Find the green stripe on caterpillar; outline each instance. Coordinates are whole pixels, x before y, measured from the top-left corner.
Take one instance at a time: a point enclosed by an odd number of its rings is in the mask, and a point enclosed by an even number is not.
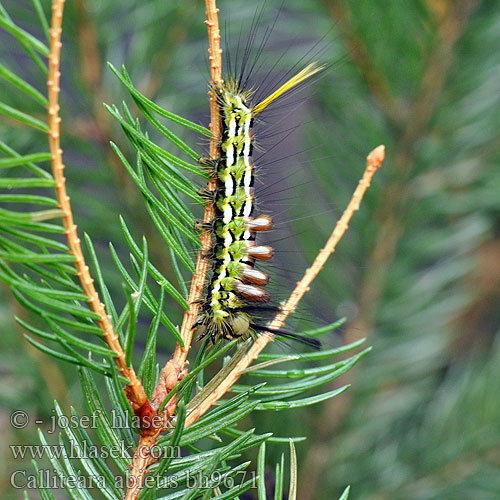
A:
[[[255,244],[256,232],[271,230],[273,223],[272,218],[264,214],[254,218],[254,167],[252,159],[254,118],[273,102],[286,92],[324,68],[313,62],[293,77],[262,101],[253,107],[248,104],[253,92],[243,91],[234,80],[214,88],[220,108],[222,122],[221,157],[213,163],[213,173],[217,181],[217,190],[207,200],[215,205],[215,219],[210,226],[214,240],[212,255],[212,274],[197,322],[198,341],[209,335],[214,345],[218,339],[231,340],[252,335],[257,331],[269,331],[266,327],[255,323],[248,311],[250,303],[268,303],[271,294],[261,287],[267,285],[269,278],[267,274],[255,268],[256,261],[272,259],[274,253],[272,247]],[[297,340],[314,347],[319,347],[319,342],[315,339],[304,338],[287,332],[274,332],[280,335]]]

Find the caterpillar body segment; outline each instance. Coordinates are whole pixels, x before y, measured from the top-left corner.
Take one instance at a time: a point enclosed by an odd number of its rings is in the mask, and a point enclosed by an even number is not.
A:
[[[254,107],[248,103],[253,93],[242,91],[234,81],[213,88],[220,106],[222,127],[220,148],[221,156],[208,164],[217,183],[215,191],[202,193],[207,203],[213,204],[216,216],[209,226],[213,236],[211,276],[197,321],[198,340],[208,336],[214,344],[220,339],[231,340],[241,337],[255,336],[257,331],[270,331],[264,326],[258,326],[250,312],[255,305],[268,303],[272,297],[263,287],[269,283],[269,276],[255,267],[257,261],[270,260],[274,253],[273,247],[256,244],[256,234],[273,228],[273,218],[263,213],[254,218],[254,166],[252,157],[253,149],[253,126],[255,116],[281,95],[322,69],[315,62],[300,72],[265,99]],[[274,333],[296,340],[298,336],[303,343],[318,348],[319,341],[278,331]]]

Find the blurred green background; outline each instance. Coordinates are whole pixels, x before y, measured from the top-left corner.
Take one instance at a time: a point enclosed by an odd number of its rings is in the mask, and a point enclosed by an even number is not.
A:
[[[264,150],[279,139],[271,133],[300,125],[291,136],[297,157],[263,166],[260,174],[265,183],[268,168],[278,177],[280,189],[264,194],[269,207],[284,183],[286,203],[275,208],[288,222],[283,226],[294,236],[276,244],[283,268],[292,268],[293,273],[279,273],[286,287],[293,284],[323,244],[361,177],[367,153],[381,142],[387,146],[387,158],[333,258],[317,280],[302,309],[320,322],[348,316],[340,340],[345,343],[365,336],[374,351],[339,382],[353,384],[348,392],[311,410],[252,416],[258,431],[274,430],[278,435],[308,435],[308,441],[298,445],[300,500],[337,498],[349,483],[355,500],[500,500],[500,370],[499,366],[500,272],[500,56],[500,2],[492,0],[287,0],[254,4],[243,0],[219,1],[222,34],[234,48],[240,38],[246,40],[256,9],[263,8],[262,27],[271,26],[282,6],[259,69],[254,74],[256,81],[272,64],[271,76],[279,77],[302,58],[307,63],[314,55],[331,66],[314,86],[307,87],[295,101],[295,113],[268,117],[268,137],[262,139]],[[111,292],[122,296],[120,278],[109,261],[108,241],[126,251],[118,223],[119,213],[149,239],[151,258],[168,276],[168,254],[148,218],[139,196],[107,144],[111,139],[127,150],[123,135],[101,104],[119,103],[128,97],[105,63],[125,64],[135,84],[159,105],[207,126],[208,117],[208,63],[203,1],[183,0],[75,0],[66,4],[63,35],[62,88],[63,145],[70,192],[78,226],[94,238]],[[11,319],[19,310],[6,289],[2,288],[0,374],[1,498],[20,498],[9,486],[10,471],[30,465],[13,459],[8,444],[37,443],[35,423],[18,432],[8,423],[11,411],[21,408],[45,420],[51,415],[52,399],[79,406],[79,386],[73,369],[30,349]],[[0,33],[0,59],[43,89],[21,50],[4,31]],[[29,0],[6,0],[2,4],[19,24],[37,36],[42,32]],[[40,138],[8,122],[0,125],[1,138],[28,152]],[[18,97],[2,82],[2,100],[15,103]],[[169,338],[161,348],[165,361],[173,346]],[[283,147],[272,153],[283,158],[290,152]],[[286,248],[295,247],[299,252],[287,255]],[[205,143],[193,144],[206,152]]]

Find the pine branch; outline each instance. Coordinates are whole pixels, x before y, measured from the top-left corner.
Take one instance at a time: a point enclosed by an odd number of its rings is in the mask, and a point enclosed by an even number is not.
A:
[[[129,383],[125,390],[135,412],[140,416],[151,413],[150,404],[145,392],[132,367],[127,364],[125,353],[106,313],[104,306],[101,302],[83,255],[75,223],[74,223],[70,199],[66,191],[64,172],[64,166],[62,156],[63,152],[60,146],[60,126],[61,120],[59,116],[60,70],[60,53],[62,45],[61,40],[64,0],[54,0],[52,7],[52,18],[50,32],[50,52],[48,56],[49,66],[47,85],[48,89],[48,108],[49,142],[53,175],[56,183],[56,193],[60,208],[64,213],[62,218],[70,253],[75,259],[76,274],[88,299],[91,309],[99,315],[98,325],[102,330],[104,338],[111,350],[116,353],[115,361],[121,373],[128,379]]]
[[[342,35],[344,43],[349,50],[352,57],[353,61],[358,67],[375,101],[381,109],[385,111],[392,119],[396,120],[401,117],[401,108],[394,100],[391,95],[390,87],[386,75],[376,67],[363,40],[358,36],[353,28],[349,11],[343,1],[331,0],[323,0],[327,6],[331,13],[332,18],[338,25]]]
[[[369,256],[365,283],[360,287],[359,302],[363,317],[350,329],[357,332],[350,340],[366,336],[371,327],[387,270],[394,255],[402,230],[402,224],[398,217],[404,213],[404,206],[409,193],[408,180],[413,163],[412,159],[417,142],[422,136],[433,114],[439,96],[446,80],[447,72],[453,60],[453,49],[465,27],[470,12],[475,3],[475,0],[469,0],[458,4],[449,4],[439,27],[434,51],[430,56],[426,71],[422,79],[418,95],[413,104],[408,117],[401,117],[398,123],[398,129],[403,132],[392,162],[394,175],[391,182],[387,184],[380,198],[382,202],[375,215],[376,224],[380,229],[371,255]],[[358,62],[368,84],[372,81],[371,63]],[[383,108],[386,112],[395,106],[395,102]],[[379,84],[371,88],[376,97]],[[386,103],[388,96],[381,99]],[[334,13],[339,12],[332,7]],[[345,15],[341,15],[341,19],[345,19]]]
[[[48,127],[34,116],[7,105],[1,111],[29,126],[48,131],[50,152],[20,155],[5,145],[0,146],[9,157],[0,160],[0,167],[24,166],[34,178],[9,179],[5,187],[55,187],[57,201],[37,196],[16,195],[10,201],[46,203],[52,208],[26,214],[4,210],[0,214],[8,223],[2,230],[0,254],[0,277],[11,286],[19,302],[44,320],[49,327],[48,332],[19,319],[20,324],[32,334],[58,344],[64,351],[60,352],[29,338],[43,352],[82,367],[82,388],[90,412],[106,412],[88,368],[107,377],[106,384],[113,408],[118,407],[130,419],[129,408],[140,417],[140,438],[133,457],[117,458],[114,464],[126,474],[128,460],[132,459],[130,481],[124,498],[131,499],[150,495],[143,482],[147,471],[166,481],[165,473],[176,469],[184,479],[191,470],[213,471],[220,469],[228,478],[249,464],[243,463],[231,469],[226,463],[247,449],[267,441],[283,442],[283,438],[237,430],[236,424],[252,411],[277,410],[306,406],[323,401],[346,390],[347,386],[305,398],[301,395],[343,375],[366,354],[366,350],[344,361],[296,371],[292,369],[268,370],[273,364],[299,360],[293,356],[269,358],[255,366],[249,366],[272,337],[263,335],[253,344],[249,341],[240,344],[218,374],[207,383],[203,383],[204,369],[217,358],[235,347],[235,343],[220,343],[211,351],[202,346],[189,374],[186,368],[208,264],[207,252],[212,244],[212,233],[206,230],[199,239],[194,230],[194,217],[184,198],[200,204],[200,197],[187,173],[207,178],[206,170],[199,167],[200,157],[195,151],[158,119],[157,115],[207,136],[207,129],[163,109],[135,89],[125,68],[120,72],[110,67],[130,93],[138,109],[149,124],[189,158],[183,159],[155,144],[138,119],[134,118],[127,105],[105,107],[120,125],[137,153],[136,162],[129,163],[122,152],[112,143],[115,153],[138,187],[154,224],[167,243],[178,281],[183,280],[180,264],[190,271],[195,270],[188,303],[185,298],[149,261],[147,241],[137,244],[123,219],[121,225],[130,253],[131,273],[111,246],[111,255],[122,278],[127,301],[122,310],[118,310],[104,280],[92,241],[85,236],[103,298],[101,302],[83,255],[66,186],[60,137],[59,92],[62,17],[64,0],[54,0],[50,39],[48,78]],[[358,206],[373,174],[383,161],[383,146],[369,156],[368,169],[331,238],[271,326],[282,324],[304,295],[347,228],[347,223]],[[215,2],[207,0],[207,23],[209,38],[212,85],[221,84],[221,61],[220,38]],[[153,314],[144,355],[137,372],[144,378],[144,388],[131,365],[141,304]],[[157,385],[156,340],[160,323],[169,328],[178,342],[173,357],[160,372]],[[221,128],[217,99],[211,91],[211,131],[210,160],[218,159]],[[101,417],[97,429],[98,437],[107,447],[122,440],[133,443],[133,436],[114,431],[106,417]],[[176,462],[152,454],[153,447],[161,443],[177,443],[194,453]],[[184,307],[188,307],[180,332],[162,310],[167,293]],[[210,451],[205,461],[196,443],[217,433],[232,437],[232,442]],[[111,473],[101,460],[85,456],[81,462],[87,474],[93,477],[100,473],[110,480]],[[249,377],[296,378],[294,382],[246,385],[233,383],[243,374]],[[35,51],[44,47],[25,32],[19,29],[2,13],[2,21]],[[3,71],[4,78],[41,103],[35,88]],[[53,460],[53,469],[64,475],[75,473],[73,462],[64,456],[63,461]],[[81,446],[89,440],[83,429],[65,432],[68,440]],[[213,488],[220,498],[230,498],[252,485],[248,483],[222,492],[214,482]],[[359,345],[315,353],[310,359],[326,360]],[[68,246],[56,240],[32,233],[41,230],[66,235]],[[98,335],[106,344],[99,345],[73,334],[70,330]],[[122,494],[115,486],[109,484],[101,491],[110,499]],[[206,411],[230,389],[237,395],[219,403],[215,410]],[[35,164],[49,159],[52,165],[53,177]],[[147,281],[152,277],[161,290],[159,301]],[[213,220],[213,208],[208,204],[204,216],[205,224]],[[309,333],[319,336],[339,325],[334,324]],[[291,486],[293,496],[296,489],[296,465],[294,461]],[[197,263],[193,266],[190,251],[200,246]],[[34,276],[17,274],[17,267],[28,268]],[[53,218],[62,218],[62,226],[45,222]],[[195,396],[191,396],[195,382],[203,387]],[[81,287],[73,280],[74,270],[70,264],[74,264]],[[216,179],[208,179],[208,190],[216,187]],[[50,497],[45,484],[39,483],[45,496]],[[129,382],[123,395],[120,387],[124,380]],[[101,363],[93,360],[91,354],[105,358]],[[198,492],[186,492],[186,497],[193,497]],[[277,473],[282,478],[282,464]]]
[[[198,492],[184,483],[174,493],[168,481],[188,474],[215,470],[229,478],[248,465],[239,456],[254,446],[261,446],[258,463],[259,498],[265,498],[265,487],[275,486],[274,496],[283,499],[289,482],[284,457],[277,459],[275,479],[270,478],[264,448],[273,454],[289,437],[279,435],[285,427],[288,434],[311,435],[306,463],[299,459],[299,499],[343,491],[347,469],[354,493],[369,498],[459,497],[479,484],[488,491],[498,491],[498,482],[493,465],[498,465],[498,405],[488,396],[496,391],[496,349],[492,349],[497,274],[498,96],[490,90],[496,88],[500,67],[495,56],[499,8],[490,2],[481,2],[449,55],[442,25],[451,21],[449,13],[465,4],[419,1],[369,7],[350,2],[299,2],[284,11],[296,38],[310,40],[310,19],[316,19],[321,32],[330,22],[319,3],[329,3],[358,71],[345,63],[332,76],[337,84],[333,93],[327,75],[316,93],[322,119],[308,125],[325,156],[334,154],[331,164],[319,164],[305,175],[336,179],[331,183],[320,182],[313,191],[329,202],[344,205],[345,187],[355,182],[353,166],[364,144],[379,143],[389,137],[392,152],[408,147],[401,140],[420,129],[404,155],[397,155],[397,173],[381,172],[388,180],[363,203],[369,203],[356,219],[359,231],[345,239],[333,266],[324,266],[323,291],[314,302],[314,311],[340,313],[380,270],[384,276],[356,316],[367,319],[376,348],[362,369],[346,373],[365,352],[322,363],[359,345],[333,353],[328,348],[308,355],[261,354],[232,388],[195,423],[184,429],[186,418],[208,399],[245,356],[250,345],[237,350],[229,343],[189,353],[189,371],[170,365],[166,371],[175,375],[165,386],[175,386],[158,405],[158,414],[171,403],[175,410],[168,428],[158,436],[156,444],[183,448],[182,457],[149,460],[147,479],[154,479],[155,488],[144,484],[140,499],[221,496],[229,499],[240,493],[211,483],[212,491]],[[101,317],[91,310],[75,278],[55,198],[41,191],[54,186],[47,168],[46,134],[38,132],[46,118],[39,63],[17,65],[18,55],[33,47],[0,7],[0,16],[23,45],[0,68],[4,86],[5,139],[13,149],[0,142],[0,201],[17,204],[12,210],[0,209],[0,277],[34,316],[19,322],[30,334],[43,338],[39,345],[51,355],[106,375],[103,379],[110,395],[105,405],[94,401],[101,395],[85,376],[81,386],[90,412],[117,410],[127,418],[134,415],[121,386],[127,382],[113,362],[114,354],[102,340],[102,331],[95,321]],[[168,130],[160,130],[169,112],[135,93],[123,70],[117,73],[134,101],[130,109],[140,112],[137,119],[125,107],[113,116],[123,120],[125,132],[138,155],[122,172],[129,171],[158,231],[167,243],[156,248],[157,255],[170,255],[177,284],[167,282],[155,254],[155,243],[133,213],[128,227],[121,221],[126,242],[130,250],[130,263],[119,248],[111,251],[117,269],[108,274],[106,261],[98,262],[92,243],[87,239],[91,261],[87,260],[113,327],[129,357],[133,348],[131,340],[137,328],[137,352],[147,340],[141,362],[134,366],[149,398],[153,395],[165,343],[177,340],[183,346],[177,322],[169,319],[171,307],[187,307],[188,291],[183,283],[195,266],[197,236],[190,207],[199,186],[185,172],[172,170],[157,138],[170,141]],[[148,73],[151,54],[175,54],[157,103],[172,101],[179,85],[194,84],[196,71],[182,72],[199,40],[187,41],[176,54],[177,45],[161,49],[177,20],[186,17],[182,2],[158,5],[151,19],[151,7],[135,2],[125,13],[117,0],[92,9],[103,59],[117,57],[123,38],[134,42],[128,47],[128,65],[141,78]],[[54,462],[54,470],[63,474],[106,477],[102,495],[111,500],[123,498],[125,493],[113,483],[117,469],[125,477],[132,457],[127,453],[107,467],[108,459],[84,457],[80,463],[66,456]],[[119,225],[95,223],[102,220],[99,213],[105,206],[97,197],[106,192],[92,177],[92,188],[99,187],[98,196],[89,204],[87,185],[71,196],[74,213],[80,200],[85,211],[100,219],[86,218],[98,250]],[[117,438],[135,450],[137,437],[129,428],[110,428],[101,420],[89,437],[82,428],[62,435],[67,449],[74,441],[109,445]],[[359,388],[321,407],[325,410],[317,419],[310,410],[260,415],[325,399],[320,383],[338,392],[355,377]],[[64,120],[68,144],[65,150],[105,153],[90,126],[83,138],[72,136],[71,126],[79,130],[78,120]],[[298,240],[306,252],[319,247],[329,228],[327,217],[315,217]],[[43,34],[43,12],[39,0],[31,0],[41,13],[41,24],[25,4],[11,7],[25,31]],[[426,85],[434,90],[426,96],[414,122],[413,107],[423,96],[420,84],[435,51],[446,54],[435,66]],[[387,238],[377,233],[373,213],[385,220],[379,208],[393,204],[395,215],[386,229]],[[241,429],[246,415],[259,427],[276,428],[278,435],[256,435]],[[381,241],[380,263],[358,266],[372,250],[373,241]],[[211,379],[215,351],[233,355],[224,359],[225,368]],[[69,59],[77,61],[76,36],[64,43]],[[68,491],[68,498],[93,498],[96,489]],[[116,296],[118,281],[125,282],[125,308]],[[77,73],[70,95],[79,95],[83,75]],[[103,93],[119,99],[105,77],[101,86]],[[87,169],[66,172],[88,183]],[[42,498],[53,499],[49,484],[40,484]],[[359,334],[355,322],[336,335]],[[345,50],[329,43],[327,58]],[[233,4],[239,16],[248,16],[242,2]],[[146,232],[148,244],[135,239],[135,230]],[[192,149],[180,149],[197,165],[198,158]],[[108,20],[118,11],[122,22],[114,24]],[[25,371],[8,360],[16,375]],[[68,30],[77,34],[78,16]],[[307,426],[296,419],[307,412]],[[389,192],[386,187],[399,183],[399,188]],[[189,107],[199,98],[190,94]],[[71,114],[77,101],[68,101]],[[57,352],[46,341],[57,344]]]

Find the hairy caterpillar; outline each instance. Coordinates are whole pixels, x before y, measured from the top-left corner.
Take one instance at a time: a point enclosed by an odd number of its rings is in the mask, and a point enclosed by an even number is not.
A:
[[[215,217],[207,229],[212,231],[214,243],[212,251],[212,274],[197,322],[199,340],[209,335],[213,343],[220,339],[230,340],[254,334],[259,331],[270,331],[264,326],[258,324],[250,312],[257,303],[268,303],[271,294],[263,288],[268,282],[269,276],[255,267],[256,262],[273,258],[273,247],[258,245],[256,241],[257,233],[271,229],[273,224],[272,218],[264,213],[254,218],[254,167],[252,159],[253,145],[253,126],[255,117],[283,94],[323,69],[316,63],[311,63],[255,106],[250,104],[253,92],[240,88],[240,80],[233,80],[214,88],[220,109],[222,122],[221,157],[211,164],[217,183],[217,190],[204,193],[208,203],[214,203]],[[280,336],[293,339],[313,347],[319,347],[319,341],[284,331],[272,331]]]

